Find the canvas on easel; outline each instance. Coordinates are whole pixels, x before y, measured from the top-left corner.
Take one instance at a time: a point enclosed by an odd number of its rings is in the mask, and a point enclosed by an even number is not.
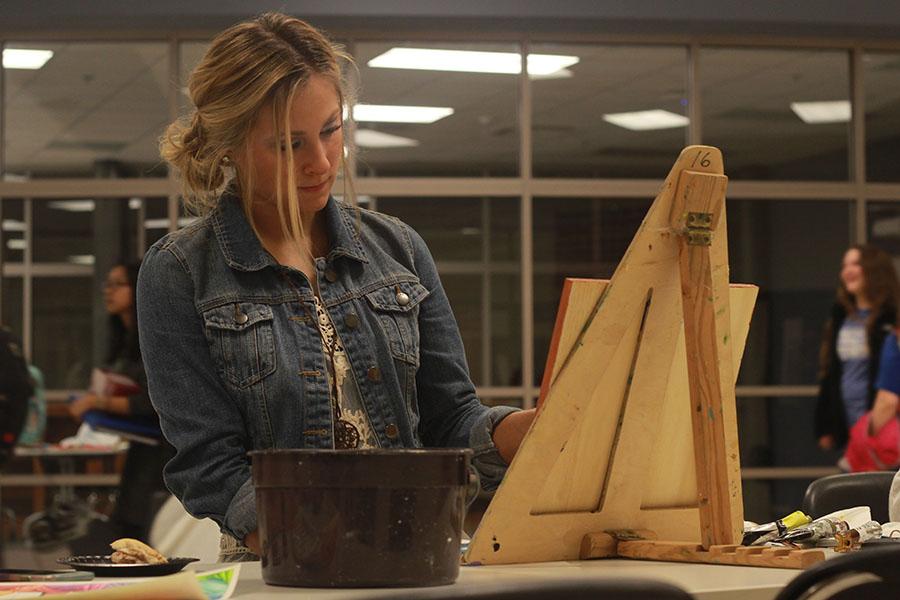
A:
[[[741,538],[743,517],[734,387],[757,291],[754,286],[729,286],[724,196],[727,182],[719,149],[692,145],[681,153],[610,281],[571,280],[566,283],[543,386],[541,408],[473,537],[463,560],[483,564],[552,561],[616,555],[650,558],[676,554],[687,560],[757,564],[764,558],[774,566],[789,566],[782,552],[745,560],[748,551],[735,547]]]

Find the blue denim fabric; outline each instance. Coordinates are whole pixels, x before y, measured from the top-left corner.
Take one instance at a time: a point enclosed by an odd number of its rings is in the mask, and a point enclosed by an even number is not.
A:
[[[155,243],[144,258],[137,286],[139,332],[152,403],[160,415],[163,432],[178,452],[165,469],[165,483],[195,517],[210,517],[238,541],[256,528],[256,507],[246,451],[267,448],[331,448],[333,444],[332,413],[325,361],[317,327],[313,290],[301,272],[279,265],[260,245],[236,197],[227,192],[211,214]],[[472,447],[484,489],[495,489],[507,468],[490,439],[494,425],[515,409],[504,407],[487,408],[478,401],[469,375],[459,331],[429,251],[417,233],[397,219],[330,200],[324,210],[331,247],[328,256],[315,260],[321,297],[345,348],[362,401],[381,447]]]

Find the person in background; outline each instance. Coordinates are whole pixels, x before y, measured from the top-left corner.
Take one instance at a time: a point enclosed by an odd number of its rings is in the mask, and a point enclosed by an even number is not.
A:
[[[898,304],[898,282],[891,258],[887,253],[871,245],[854,245],[844,255],[836,301],[832,310],[832,316],[826,325],[820,352],[819,394],[815,414],[815,431],[820,449],[829,450],[843,447],[848,441],[850,428],[872,408],[875,396],[880,353],[885,339],[895,323]]]
[[[11,457],[26,419],[29,399],[34,393],[34,382],[31,376],[18,338],[7,326],[0,326],[0,470]]]
[[[104,300],[110,323],[110,343],[105,368],[113,372],[127,376],[141,388],[140,392],[127,396],[102,396],[92,393],[85,394],[73,400],[69,406],[70,414],[79,421],[88,410],[98,410],[113,414],[158,422],[158,418],[149,398],[138,336],[135,291],[140,262],[117,265],[110,270],[103,287]],[[167,492],[162,475],[164,466],[175,452],[163,439],[159,445],[153,446],[132,441],[127,452],[115,508],[108,524],[94,526],[84,539],[73,542],[73,550],[80,554],[107,554],[109,542],[116,538],[127,537],[146,540],[156,507],[165,497],[155,497]]]
[[[468,371],[461,337],[431,254],[421,237],[401,220],[351,205],[350,174],[345,167],[344,115],[350,103],[339,63],[351,60],[307,22],[281,14],[270,13],[232,27],[216,37],[190,77],[188,90],[195,109],[189,117],[172,125],[163,138],[160,152],[181,177],[186,205],[204,215],[191,226],[165,236],[147,252],[138,282],[138,316],[151,396],[165,434],[178,451],[165,470],[167,484],[194,516],[212,518],[222,529],[220,560],[255,560],[260,552],[255,499],[247,450],[271,448],[471,447],[484,489],[497,487],[535,412],[482,405]],[[342,168],[344,201],[330,194]]]
[[[18,441],[18,445],[37,445],[43,443],[46,426],[46,401],[44,380],[42,372],[35,365],[29,365],[29,370],[34,386],[34,392],[28,402],[28,409],[24,426]]]
[[[896,469],[900,464],[900,423],[897,418],[900,407],[900,346],[896,329],[886,337],[881,352],[876,386],[878,390],[871,411],[866,413],[851,430],[850,437],[845,458],[847,467],[853,471],[867,471]]]

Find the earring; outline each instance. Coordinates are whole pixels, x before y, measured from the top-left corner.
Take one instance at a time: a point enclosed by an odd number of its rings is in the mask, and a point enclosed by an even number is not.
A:
[[[230,159],[227,155],[223,157],[221,161],[223,165],[227,166],[231,164],[231,160]]]

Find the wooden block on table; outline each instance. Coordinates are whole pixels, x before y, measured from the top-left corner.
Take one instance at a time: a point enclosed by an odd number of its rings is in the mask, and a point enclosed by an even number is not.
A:
[[[807,550],[793,550],[790,557],[798,565],[794,568],[806,568],[824,560],[825,560],[825,554],[823,550],[819,549],[809,549]]]
[[[618,543],[618,550],[619,556],[628,558],[683,562],[699,562],[696,555],[703,550],[702,545],[694,543],[659,541],[624,541]]]
[[[617,547],[619,542],[615,537],[607,533],[588,533],[582,539],[579,558],[583,560],[587,559],[610,558],[618,556]]]

